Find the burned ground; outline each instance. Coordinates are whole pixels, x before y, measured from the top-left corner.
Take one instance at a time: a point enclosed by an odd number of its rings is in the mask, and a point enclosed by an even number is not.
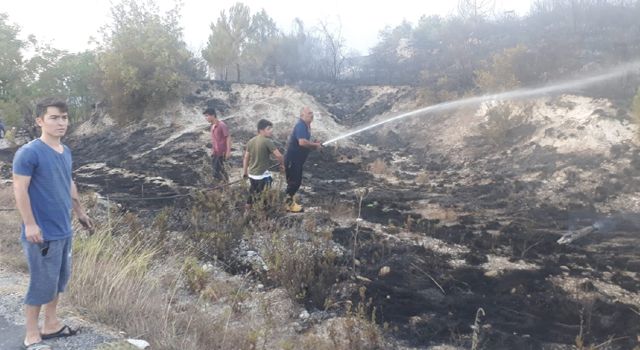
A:
[[[640,333],[637,292],[640,287],[640,258],[635,248],[638,244],[638,226],[633,213],[602,212],[593,205],[605,197],[613,197],[626,191],[638,181],[635,171],[618,174],[599,167],[606,159],[600,156],[579,157],[557,154],[553,149],[531,145],[525,152],[527,157],[519,157],[513,152],[491,160],[480,158],[467,164],[472,171],[436,156],[438,166],[428,167],[428,184],[415,182],[416,161],[408,161],[388,170],[402,180],[390,182],[369,172],[366,165],[377,159],[393,160],[400,157],[412,157],[411,150],[399,147],[394,151],[361,153],[352,149],[329,149],[309,157],[303,197],[309,202],[354,204],[358,202],[357,188],[369,188],[369,193],[362,199],[361,219],[377,227],[359,227],[355,257],[359,263],[354,270],[347,258],[340,263],[344,272],[338,286],[360,275],[350,287],[353,303],[361,302],[358,286],[366,287],[366,296],[372,300],[370,310],[380,324],[388,324],[391,335],[413,346],[443,343],[468,345],[477,309],[482,308],[486,314],[480,321],[480,345],[487,349],[544,349],[556,344],[575,344],[578,335],[585,344],[603,344],[612,339],[609,349],[632,349],[637,343],[636,336]],[[586,193],[578,189],[580,178],[571,178],[558,194],[566,199],[566,205],[539,201],[539,193],[545,182],[544,178],[564,169],[599,173],[602,180]],[[555,242],[568,230],[588,226],[603,218],[613,218],[617,225],[607,232],[588,237],[568,246]],[[333,233],[333,240],[354,253],[355,216],[349,225],[338,224]],[[453,216],[425,215],[415,208],[418,203],[435,206]],[[433,250],[429,239],[438,239],[438,245],[458,247],[459,251]],[[540,171],[543,179],[523,181],[522,174]],[[386,266],[391,271],[382,277],[380,269]]]
[[[590,237],[573,246],[559,245],[556,241],[564,230],[591,224],[601,215],[592,207],[576,204],[572,207],[563,208],[537,203],[529,197],[537,190],[535,185],[520,184],[497,171],[482,177],[491,184],[445,187],[459,179],[444,172],[431,174],[432,188],[409,183],[391,184],[379,181],[373,184],[368,176],[357,177],[350,169],[352,182],[369,185],[374,189],[363,202],[362,219],[383,225],[383,235],[360,228],[356,257],[362,265],[355,271],[372,282],[363,283],[376,308],[376,320],[397,327],[396,335],[416,346],[453,341],[458,337],[469,334],[478,308],[482,308],[487,314],[482,318],[481,343],[487,349],[540,349],[551,344],[574,344],[579,333],[588,344],[603,344],[611,337],[616,338],[610,349],[631,349],[636,343],[636,336],[640,330],[637,305],[591,295],[599,292],[590,281],[605,280],[631,293],[636,293],[638,286],[637,224],[619,217],[616,229],[601,236]],[[459,216],[454,222],[444,224],[412,212],[412,202],[421,200],[448,205],[474,213]],[[419,243],[423,237],[437,239],[449,245],[462,247],[465,251],[457,257],[432,251],[427,243]],[[494,271],[487,267],[487,257],[503,257],[508,261],[528,264],[527,269],[508,269]],[[334,230],[334,239],[352,251],[355,226]],[[584,279],[575,292],[568,292],[557,285],[555,277]],[[411,240],[396,238],[399,230],[410,234]],[[382,277],[379,272],[383,266],[389,266],[391,273]],[[596,163],[576,160],[584,166]],[[450,261],[463,260],[452,266]],[[354,292],[354,301],[360,297]]]
[[[558,150],[564,145],[527,139],[539,135],[562,143],[575,137],[546,125],[536,133],[528,123],[514,142],[499,146],[476,136],[459,137],[462,143],[450,148],[445,142],[448,135],[416,133],[423,130],[408,122],[401,127],[391,126],[356,136],[353,145],[324,148],[323,153],[312,153],[306,164],[302,192],[303,204],[313,209],[301,216],[276,216],[280,226],[302,231],[305,220],[314,219],[315,225],[330,229],[330,238],[346,252],[336,261],[337,281],[325,292],[338,304],[348,298],[355,304],[363,302],[359,287],[366,287],[367,311],[381,325],[387,325],[388,335],[406,344],[420,348],[443,343],[469,347],[478,308],[485,310],[477,329],[482,349],[553,349],[569,348],[579,338],[584,344],[601,345],[601,349],[633,349],[640,333],[640,263],[637,206],[626,196],[640,188],[640,153],[636,146],[622,141],[605,149],[609,153],[571,153]],[[148,126],[130,130],[108,129],[89,137],[74,137],[69,143],[74,152],[76,178],[81,187],[121,200],[122,209],[137,211],[149,225],[164,207],[173,206],[170,222],[172,231],[189,231],[188,216],[195,199],[191,194],[210,187],[207,126],[197,124],[177,129],[167,126]],[[358,116],[374,93],[346,89],[359,96],[359,102],[348,106],[337,90],[330,97],[317,87],[316,98],[344,125],[360,124],[393,107],[387,97],[371,101],[367,108],[383,105],[381,111]],[[556,242],[567,231],[587,227],[604,220],[615,224],[567,246]],[[204,82],[198,100],[231,109],[237,104],[229,99],[231,87],[224,91],[228,99],[213,101]],[[253,134],[253,126],[234,132],[234,142],[242,146]],[[236,145],[230,164],[238,181],[242,147]],[[254,268],[231,256],[225,256],[234,272]],[[322,301],[304,300],[310,311],[324,314]],[[242,188],[234,186],[234,205],[242,205]],[[231,118],[229,127],[239,130],[243,125]],[[132,200],[146,197],[167,197],[158,201]],[[273,283],[261,272],[257,272],[268,287]],[[373,171],[371,165],[378,162],[380,169]],[[343,309],[331,309],[334,315]]]

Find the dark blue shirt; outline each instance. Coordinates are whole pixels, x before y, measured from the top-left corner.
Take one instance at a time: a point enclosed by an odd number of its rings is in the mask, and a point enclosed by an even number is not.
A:
[[[67,146],[63,146],[63,152],[59,153],[39,139],[36,139],[23,146],[17,151],[13,160],[13,173],[31,177],[28,192],[32,210],[36,223],[40,228],[45,241],[59,240],[72,236],[71,219],[72,202],[71,197],[72,165],[71,151]],[[25,238],[24,222],[22,228],[22,238]]]
[[[289,161],[304,162],[310,152],[310,149],[299,145],[299,139],[305,139],[311,142],[311,136],[309,128],[305,122],[301,119],[299,119],[294,128],[289,138],[287,145],[287,150],[285,156],[285,160]]]

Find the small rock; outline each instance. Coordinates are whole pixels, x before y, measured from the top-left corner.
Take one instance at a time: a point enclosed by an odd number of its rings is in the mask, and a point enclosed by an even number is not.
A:
[[[368,278],[360,275],[355,275],[356,279],[364,282],[370,282],[372,281]]]
[[[149,347],[150,347],[150,345],[147,341],[139,339],[127,339],[127,342],[135,346],[139,349],[145,349]]]
[[[209,272],[213,271],[214,266],[210,263],[206,263],[202,265],[202,270],[205,272]]]
[[[484,273],[485,277],[497,277],[499,273],[497,270],[489,270]]]
[[[310,316],[309,312],[306,310],[304,310],[300,313],[299,318],[305,320],[309,318]]]
[[[381,277],[383,277],[389,274],[390,272],[390,267],[388,266],[383,266],[379,271],[378,275]]]

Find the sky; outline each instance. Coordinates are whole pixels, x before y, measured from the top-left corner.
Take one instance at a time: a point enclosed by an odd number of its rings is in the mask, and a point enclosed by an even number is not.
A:
[[[341,26],[346,46],[364,54],[377,42],[379,32],[387,26],[398,26],[404,19],[415,24],[422,15],[436,15],[447,16],[455,13],[457,8],[457,0],[436,1],[432,0],[389,0],[383,1],[361,0],[317,0],[313,1],[257,0],[240,1],[251,8],[252,14],[264,8],[282,30],[289,31],[295,18],[301,18],[307,27],[314,26],[324,20],[332,29]],[[4,0],[0,11],[8,14],[10,22],[20,26],[22,39],[32,34],[41,42],[46,42],[59,49],[76,52],[91,48],[88,43],[91,37],[100,38],[99,29],[110,21],[111,2],[117,0]],[[199,51],[206,45],[210,29],[210,23],[216,21],[221,10],[226,10],[238,0],[183,0],[182,13],[182,25],[186,43],[192,51]],[[495,12],[513,11],[520,16],[528,12],[531,0],[495,0]],[[162,10],[168,10],[173,6],[174,0],[155,0]]]

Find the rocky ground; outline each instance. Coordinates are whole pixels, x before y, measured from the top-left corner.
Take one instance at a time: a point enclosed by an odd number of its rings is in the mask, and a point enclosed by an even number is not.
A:
[[[475,333],[479,349],[570,349],[585,343],[601,349],[632,349],[637,346],[640,332],[640,256],[637,252],[640,203],[640,151],[635,140],[637,131],[625,109],[603,99],[566,95],[509,104],[511,115],[496,127],[487,116],[492,104],[438,115],[414,117],[347,139],[309,157],[301,196],[310,217],[328,231],[342,253],[347,274],[336,281],[331,297],[359,301],[362,286],[375,309],[369,309],[396,347],[431,348],[444,344],[469,348]],[[382,119],[419,106],[408,88],[302,86],[298,89],[202,82],[190,98],[148,125],[117,129],[101,114],[78,128],[67,142],[74,151],[76,179],[83,190],[91,190],[125,210],[156,213],[165,206],[189,207],[188,193],[209,186],[207,157],[208,127],[199,112],[204,105],[214,105],[222,110],[234,137],[232,182],[240,178],[242,144],[252,136],[255,123],[262,116],[274,121],[277,141],[283,143],[301,106],[310,104],[317,114],[311,132],[321,139],[337,136],[354,126]],[[556,242],[567,232],[595,225],[601,229],[566,246]],[[338,317],[340,313],[318,316],[323,305],[305,304],[313,317]],[[6,161],[11,152],[3,150],[0,167],[4,180],[8,175]],[[249,244],[245,250],[260,251]]]

